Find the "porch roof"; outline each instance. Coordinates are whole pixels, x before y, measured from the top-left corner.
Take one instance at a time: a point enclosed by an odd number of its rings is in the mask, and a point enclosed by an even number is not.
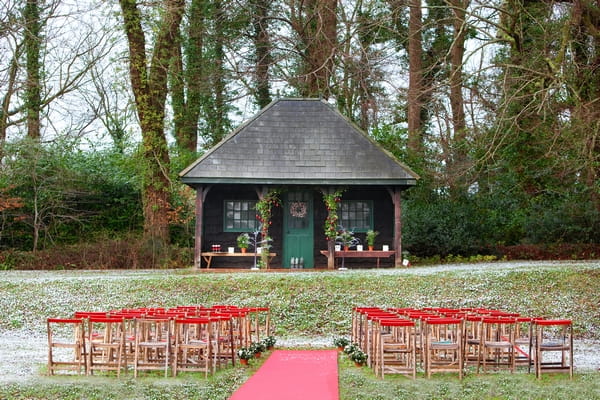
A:
[[[179,174],[183,182],[190,185],[216,183],[233,183],[273,185],[284,184],[329,185],[390,185],[411,186],[415,184],[418,176],[332,107],[324,101],[316,99],[280,99],[273,102],[248,121],[235,130]]]

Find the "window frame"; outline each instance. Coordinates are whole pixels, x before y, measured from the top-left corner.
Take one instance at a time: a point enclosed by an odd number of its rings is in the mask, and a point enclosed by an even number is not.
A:
[[[346,200],[342,199],[340,205],[339,212],[339,224],[345,229],[360,233],[365,233],[369,230],[374,229],[374,200]],[[362,227],[358,228],[354,226],[346,226],[343,219],[343,208],[345,204],[351,204],[354,203],[365,203],[369,208],[368,223],[368,227]],[[357,221],[356,217],[354,220]]]
[[[223,217],[222,215],[223,232],[233,232],[237,233],[248,232],[253,232],[258,230],[259,224],[258,220],[256,218],[256,205],[258,202],[258,200],[248,199],[224,199],[223,202]],[[244,221],[249,223],[251,218],[254,225],[253,227],[248,227],[244,228],[240,227],[235,227],[235,218],[232,219],[234,228],[229,228],[228,225],[229,220],[227,215],[229,210],[228,207],[228,203],[247,203],[248,205],[247,210],[240,210],[238,211],[246,213],[249,215],[245,218],[240,218],[239,221]],[[235,208],[231,211],[236,212]]]

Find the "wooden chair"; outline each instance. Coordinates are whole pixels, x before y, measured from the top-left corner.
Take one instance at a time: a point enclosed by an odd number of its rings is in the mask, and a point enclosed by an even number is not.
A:
[[[514,339],[515,347],[515,362],[516,366],[527,366],[529,373],[533,364],[532,353],[530,350],[533,343],[532,337],[533,329],[533,318],[520,316],[516,318]]]
[[[365,338],[359,346],[363,352],[367,353],[367,364],[369,367],[373,367],[378,354],[376,350],[376,337],[378,333],[376,325],[376,321],[386,318],[393,319],[397,318],[397,315],[391,312],[383,310],[370,310],[366,312],[366,317],[364,331]]]
[[[572,380],[574,364],[573,353],[573,328],[571,320],[559,320],[535,319],[533,323],[535,334],[535,343],[534,347],[535,351],[534,360],[536,376],[539,379],[543,373],[556,372],[567,372]],[[550,355],[559,353],[555,359],[548,360],[544,360],[544,354]]]
[[[430,311],[415,310],[415,311],[407,311],[404,315],[415,322],[416,350],[417,364],[425,369],[425,334],[424,327],[425,323],[424,321],[429,318],[434,318],[438,316]]]
[[[374,329],[376,333],[375,339],[374,368],[376,375],[383,379],[386,373],[391,374],[402,374],[415,379],[416,375],[416,346],[415,323],[416,322],[402,318],[383,318],[374,320]]]
[[[124,321],[124,335],[123,362],[123,366],[126,371],[129,367],[133,368],[135,360],[136,321],[138,319],[145,318],[146,314],[142,311],[134,310],[131,309],[125,310],[113,311],[109,312],[108,316],[114,318],[122,318]]]
[[[213,335],[212,331],[213,321],[209,318],[197,318],[175,319],[174,324],[175,337],[174,344],[173,367],[173,375],[176,376],[181,371],[195,371],[204,372],[206,378],[209,372],[212,373],[215,361],[213,356],[212,347]]]
[[[270,307],[251,307],[247,309],[249,313],[248,317],[250,325],[250,338],[251,342],[258,342],[266,337],[270,335]]]
[[[425,364],[425,370],[429,379],[432,373],[439,372],[457,372],[461,380],[463,376],[463,320],[459,318],[438,317],[440,318],[427,318],[423,320],[423,334],[424,342],[423,349]]]
[[[54,375],[56,371],[73,371],[79,374],[87,374],[86,352],[84,326],[84,320],[76,318],[71,319],[53,318],[47,318],[47,325],[48,351],[48,375]],[[70,338],[64,338],[63,334],[67,334]]]
[[[213,322],[213,326],[212,337],[213,335],[212,347],[216,364],[216,368],[220,368],[222,364],[230,363],[235,366],[236,352],[238,348],[235,344],[233,332],[233,321],[234,317],[229,313],[212,313],[208,318]]]
[[[151,319],[136,319],[134,350],[134,377],[137,377],[139,371],[159,370],[164,370],[164,376],[168,377],[168,370],[171,363],[171,328],[169,319],[161,318],[153,318]]]
[[[228,326],[222,328],[220,335],[226,335],[230,336],[221,344],[230,346],[232,364],[235,364],[236,350],[243,347],[247,347],[251,344],[250,323],[248,315],[249,311],[244,308],[235,308],[220,306],[202,314],[204,316],[219,316],[225,315],[229,317],[229,319],[226,324]],[[226,334],[223,329],[230,331]],[[225,339],[223,336],[221,339]]]
[[[92,375],[94,371],[115,371],[119,378],[121,370],[127,366],[124,358],[125,334],[125,329],[124,318],[120,317],[90,317],[88,320],[88,338],[87,342],[88,346],[88,374]]]
[[[479,374],[480,368],[486,373],[489,366],[496,370],[504,368],[514,372],[515,368],[515,343],[514,339],[516,318],[512,317],[484,317],[482,321],[482,333],[480,342],[479,361],[477,371]]]
[[[361,349],[366,352],[367,344],[367,337],[368,333],[367,324],[367,317],[369,313],[380,312],[384,312],[384,310],[379,307],[353,307],[352,321],[351,338],[351,342],[358,344]]]
[[[464,361],[465,365],[470,365],[477,366],[479,363],[479,354],[481,345],[482,325],[483,316],[473,314],[471,315],[467,315],[464,319],[464,332],[463,336],[464,356]]]

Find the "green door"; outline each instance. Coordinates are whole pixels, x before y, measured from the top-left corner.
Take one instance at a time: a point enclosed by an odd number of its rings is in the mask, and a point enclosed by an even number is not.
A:
[[[313,194],[309,191],[296,191],[294,192],[288,192],[284,199],[283,209],[284,217],[283,268],[314,268],[313,241]]]

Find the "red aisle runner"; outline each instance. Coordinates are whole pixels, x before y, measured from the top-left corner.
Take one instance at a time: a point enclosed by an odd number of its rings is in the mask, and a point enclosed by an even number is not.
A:
[[[239,388],[229,400],[339,400],[338,379],[338,354],[336,350],[278,350],[273,352],[269,358],[254,375]]]

